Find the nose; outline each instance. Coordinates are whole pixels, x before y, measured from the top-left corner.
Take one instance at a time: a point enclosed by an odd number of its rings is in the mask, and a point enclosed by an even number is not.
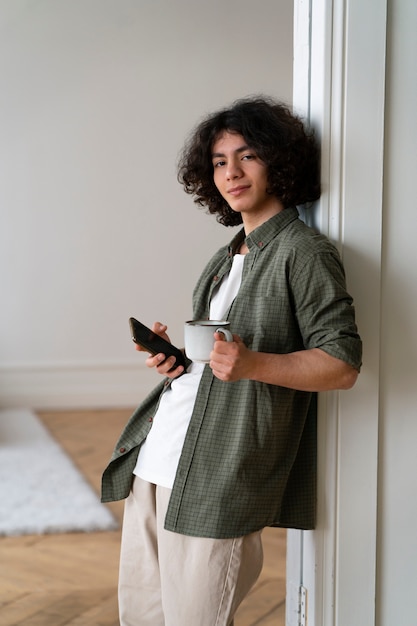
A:
[[[240,167],[239,163],[240,162],[235,159],[231,159],[227,162],[226,175],[227,179],[230,180],[238,178],[241,176],[242,171]]]

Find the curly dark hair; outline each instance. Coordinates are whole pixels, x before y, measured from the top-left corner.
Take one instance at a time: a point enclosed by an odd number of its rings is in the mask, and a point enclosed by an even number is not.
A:
[[[302,120],[291,112],[288,106],[269,97],[257,96],[235,101],[231,106],[212,114],[198,124],[185,144],[179,159],[178,168],[178,181],[183,185],[185,192],[194,196],[194,202],[200,206],[206,206],[210,214],[217,214],[217,220],[226,226],[235,226],[243,222],[241,214],[232,210],[216,188],[213,178],[212,147],[214,143],[224,131],[234,132],[242,135],[248,145],[267,166],[268,176],[268,192],[279,198],[285,208],[310,203],[318,199],[320,195],[320,164],[319,149],[314,136],[314,132],[303,124]]]

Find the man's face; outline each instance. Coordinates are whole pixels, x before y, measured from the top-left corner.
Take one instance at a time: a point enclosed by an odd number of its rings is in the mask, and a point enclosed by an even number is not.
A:
[[[212,155],[214,183],[222,196],[233,210],[241,213],[244,225],[253,228],[282,210],[282,206],[278,199],[267,192],[267,166],[247,144],[240,134],[224,131],[213,144]]]

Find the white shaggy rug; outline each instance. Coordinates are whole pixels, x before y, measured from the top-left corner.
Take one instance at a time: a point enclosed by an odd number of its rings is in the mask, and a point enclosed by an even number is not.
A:
[[[0,410],[0,536],[70,532],[81,532],[113,530],[119,526],[110,510],[100,502],[99,498],[60,446],[52,437],[33,412],[26,410],[16,410]]]

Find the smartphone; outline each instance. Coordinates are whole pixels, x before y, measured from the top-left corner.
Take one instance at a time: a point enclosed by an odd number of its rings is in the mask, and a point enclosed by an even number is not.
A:
[[[160,353],[163,353],[167,358],[173,356],[177,359],[172,369],[173,369],[181,365],[185,367],[185,358],[183,352],[172,344],[161,337],[133,317],[129,319],[130,328],[133,341],[142,347],[153,355]]]

